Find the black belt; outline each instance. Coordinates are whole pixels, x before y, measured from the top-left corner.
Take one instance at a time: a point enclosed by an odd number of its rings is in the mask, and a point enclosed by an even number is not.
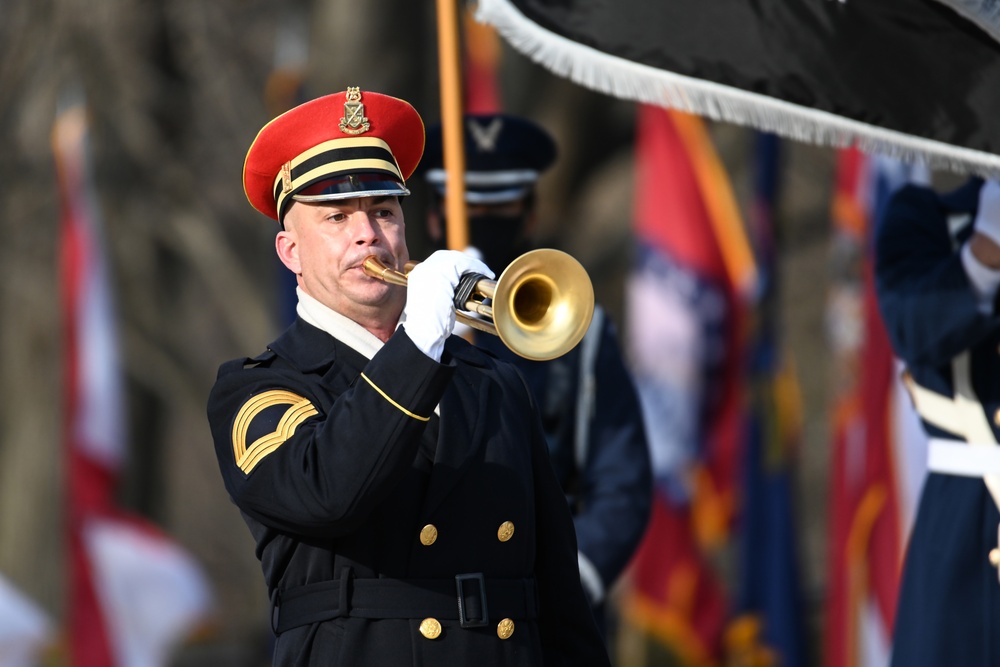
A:
[[[343,617],[382,619],[420,619],[428,617],[447,620],[458,620],[462,627],[481,627],[489,624],[489,617],[531,620],[537,618],[537,600],[534,578],[514,579],[487,579],[480,573],[458,575],[453,579],[412,579],[366,578],[356,579],[347,574],[338,580],[322,582],[275,592],[272,610],[272,628],[276,635],[296,627]]]

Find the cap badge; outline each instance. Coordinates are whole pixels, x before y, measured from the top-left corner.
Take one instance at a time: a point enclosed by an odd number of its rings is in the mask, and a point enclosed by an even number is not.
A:
[[[289,162],[285,162],[281,168],[281,173],[283,193],[286,194],[290,192],[293,188],[291,173],[291,167]]]
[[[468,124],[471,135],[480,152],[491,152],[495,151],[500,132],[502,128],[503,122],[501,118],[496,116],[488,126],[483,126],[479,124],[474,120],[469,119]]]
[[[354,135],[361,134],[370,130],[370,125],[369,120],[364,114],[365,112],[364,105],[361,101],[361,95],[359,87],[348,87],[346,93],[346,100],[344,104],[344,117],[340,119],[339,129],[344,133]]]

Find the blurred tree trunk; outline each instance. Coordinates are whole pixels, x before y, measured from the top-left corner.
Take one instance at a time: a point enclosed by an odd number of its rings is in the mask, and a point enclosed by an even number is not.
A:
[[[58,309],[55,241],[58,218],[49,136],[56,100],[57,56],[50,21],[54,9],[53,2],[6,2],[0,4],[0,100],[0,184],[0,217],[5,242],[0,245],[0,352],[4,361],[0,384],[0,571],[31,596],[53,610],[62,587],[61,555],[62,545],[60,517],[62,454],[60,449],[61,371],[57,358],[61,350]]]

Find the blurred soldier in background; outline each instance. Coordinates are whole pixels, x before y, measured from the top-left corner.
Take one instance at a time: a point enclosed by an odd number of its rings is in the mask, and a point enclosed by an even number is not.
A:
[[[259,356],[224,363],[209,399],[208,414],[224,484],[253,534],[271,599],[276,665],[608,665],[607,656],[578,578],[572,520],[549,459],[534,400],[515,369],[450,334],[455,322],[454,291],[466,272],[494,275],[481,262],[459,251],[439,251],[413,269],[404,288],[369,277],[361,266],[373,254],[387,267],[401,270],[409,258],[400,199],[424,149],[424,128],[418,113],[404,101],[355,88],[302,104],[265,125],[249,149],[244,166],[244,188],[253,207],[279,223],[275,248],[280,259],[298,278],[298,319]]]
[[[579,551],[580,575],[599,622],[603,622],[605,595],[625,568],[644,533],[649,515],[652,495],[651,469],[642,415],[634,384],[626,369],[612,321],[598,305],[590,327],[582,342],[567,354],[551,361],[532,361],[516,355],[493,336],[476,336],[476,345],[517,365],[528,381],[542,411],[543,425],[553,463],[574,515]],[[557,150],[551,135],[535,123],[513,115],[468,115],[463,119],[466,172],[465,181],[470,251],[499,274],[517,257],[533,248],[532,237],[536,221],[535,186],[540,175],[555,161]],[[428,128],[428,145],[422,168],[433,190],[427,222],[430,240],[442,247],[447,236],[444,212],[445,182],[441,126]]]
[[[1000,595],[998,533],[1000,526],[1000,320],[996,301],[1000,279],[1000,183],[972,179],[957,190],[941,196],[929,188],[909,185],[894,196],[876,234],[877,291],[881,309],[895,352],[906,362],[908,387],[929,437],[928,470],[905,562],[892,651],[894,667],[926,667],[943,665],[1000,666]]]

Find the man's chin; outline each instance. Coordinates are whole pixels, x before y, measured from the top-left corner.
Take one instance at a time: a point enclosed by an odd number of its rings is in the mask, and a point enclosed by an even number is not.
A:
[[[395,292],[401,289],[377,279],[365,276],[353,286],[352,293],[355,301],[361,304],[375,307],[391,303]]]

